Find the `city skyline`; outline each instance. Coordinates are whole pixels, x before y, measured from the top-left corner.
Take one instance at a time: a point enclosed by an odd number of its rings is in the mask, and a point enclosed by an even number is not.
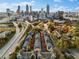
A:
[[[50,7],[50,11],[53,12],[60,10],[61,11],[78,11],[79,9],[79,1],[77,0],[65,0],[67,1],[63,0],[17,0],[11,1],[13,0],[8,0],[4,1],[6,0],[1,0],[0,3],[0,12],[5,12],[7,8],[11,9],[12,11],[16,11],[17,10],[17,6],[20,5],[21,6],[21,10],[25,10],[24,11],[26,10],[25,6],[26,8],[26,4],[31,5],[32,5],[32,9],[33,11],[37,11],[41,10],[42,7],[45,11],[46,10],[46,6],[48,3]]]

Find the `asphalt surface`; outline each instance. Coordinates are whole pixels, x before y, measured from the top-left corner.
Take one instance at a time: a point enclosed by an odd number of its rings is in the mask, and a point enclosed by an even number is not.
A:
[[[9,44],[7,44],[1,49],[0,50],[0,56],[2,59],[2,57],[7,50],[10,46],[12,43],[12,42],[16,41],[14,39],[17,37],[20,31],[20,29],[18,28],[16,23],[14,23],[14,24],[16,28],[16,32],[14,36],[12,38],[8,43]]]
[[[26,28],[23,27],[20,33],[20,29],[18,28],[16,23],[13,24],[16,26],[16,33],[12,39],[0,50],[0,56],[1,58],[0,59],[4,59],[4,57],[7,59],[9,59],[9,54],[13,52],[16,46],[17,46],[20,39],[25,32],[28,26],[26,26]]]

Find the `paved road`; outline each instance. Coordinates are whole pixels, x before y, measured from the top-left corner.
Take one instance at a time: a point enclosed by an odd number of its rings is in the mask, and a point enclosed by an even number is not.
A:
[[[15,40],[11,45],[9,49],[7,51],[4,56],[7,58],[5,59],[9,59],[9,53],[14,51],[15,49],[18,44],[19,40],[20,40],[24,33],[25,29],[23,28],[22,30],[15,39]]]
[[[17,37],[20,31],[20,29],[18,28],[16,23],[14,23],[14,24],[16,28],[16,32],[12,39],[7,43],[9,44],[7,44],[1,49],[0,50],[0,57],[4,54],[9,47],[12,42],[14,41],[15,37]]]
[[[11,44],[10,42],[9,46],[5,51],[5,52],[1,58],[2,59],[5,57],[7,59],[9,59],[9,54],[10,52],[14,52],[15,49],[18,44],[18,43],[23,35],[24,35],[25,32],[28,27],[28,22],[26,26],[27,27],[23,27],[20,33],[19,32],[13,40],[12,42],[11,40]]]

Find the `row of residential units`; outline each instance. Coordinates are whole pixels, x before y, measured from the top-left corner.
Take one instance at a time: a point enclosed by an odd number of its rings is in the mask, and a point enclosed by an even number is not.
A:
[[[51,58],[55,59],[56,57],[54,53],[53,48],[55,46],[51,45],[54,43],[51,43],[50,39],[47,33],[43,32],[38,33],[40,32],[32,33],[31,31],[28,36],[26,38],[21,50],[20,50],[18,54],[17,52],[17,59],[40,59],[38,58],[43,59],[41,58],[49,59],[53,59]],[[47,46],[47,47],[46,48],[46,46]]]

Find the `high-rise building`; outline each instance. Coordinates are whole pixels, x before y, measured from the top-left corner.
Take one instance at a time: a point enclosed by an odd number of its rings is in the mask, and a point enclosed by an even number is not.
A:
[[[27,14],[29,11],[29,7],[30,6],[26,5],[26,10]]]
[[[50,12],[50,8],[48,4],[47,5],[47,8],[46,11],[48,15]]]
[[[18,15],[20,12],[20,5],[18,5],[18,8],[16,12]]]
[[[16,10],[20,12],[20,6],[18,4],[18,9]]]

